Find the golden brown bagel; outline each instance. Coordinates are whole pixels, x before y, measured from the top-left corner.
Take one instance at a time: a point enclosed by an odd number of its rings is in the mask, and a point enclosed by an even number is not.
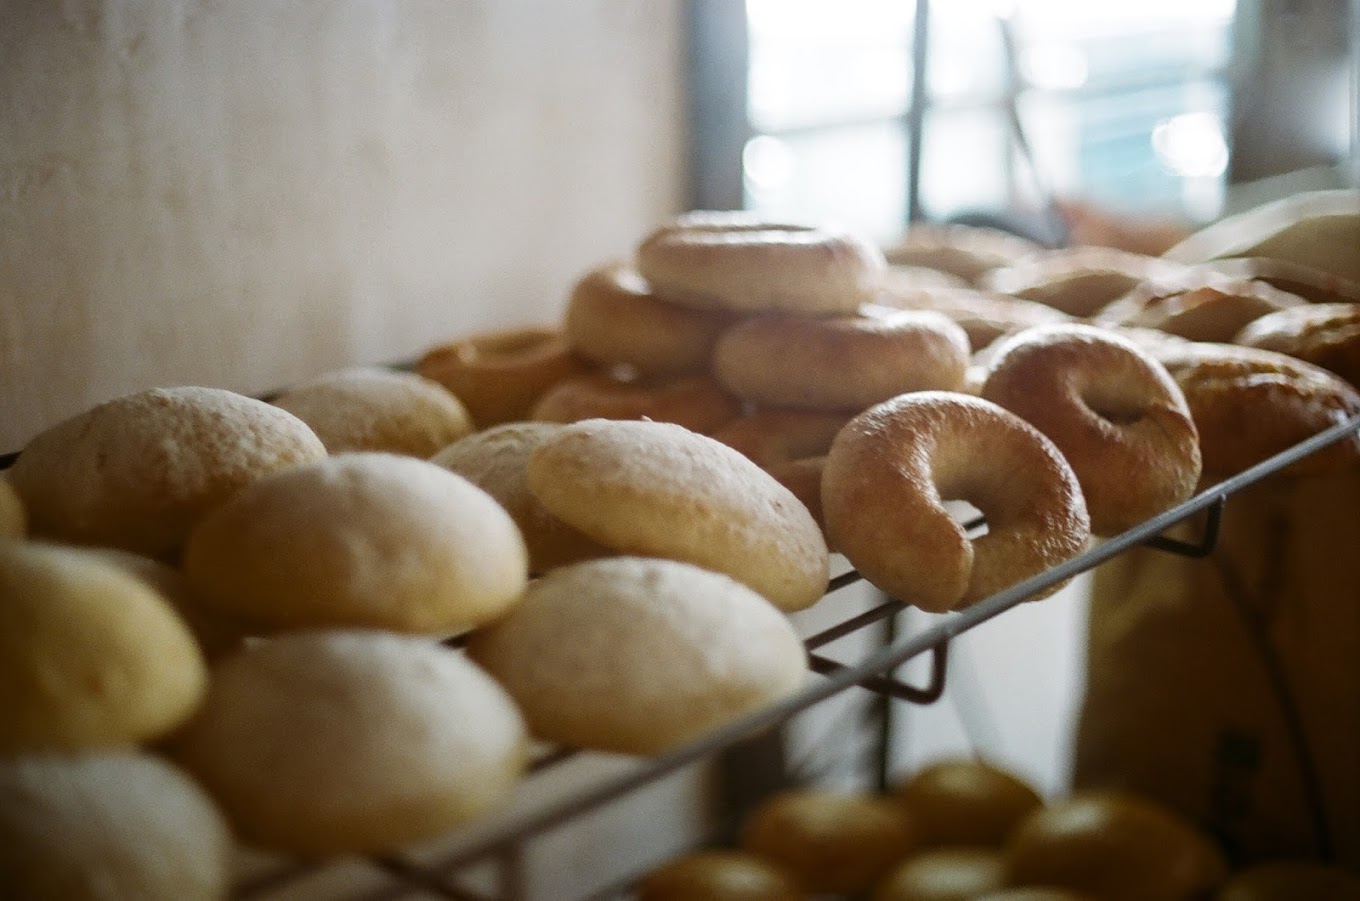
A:
[[[1286,354],[1331,371],[1354,386],[1360,386],[1360,303],[1300,305],[1264,315],[1244,327],[1233,339],[1233,343]]]
[[[1034,326],[1072,321],[1074,317],[1048,305],[994,292],[975,290],[939,290],[924,293],[902,308],[933,310],[944,314],[959,324],[967,334],[972,352],[977,352],[987,347],[1000,337]]]
[[[1091,521],[1093,534],[1113,536],[1191,497],[1198,485],[1202,465],[1197,431],[1182,391],[1162,365],[1131,341],[1090,325],[1075,323],[1028,329],[1003,341],[993,357],[980,395],[1019,415],[1050,438],[1067,459],[1079,481]]]
[[[855,316],[815,317],[791,315],[768,315],[749,319],[723,332],[714,350],[714,375],[731,394],[761,405],[856,411],[904,392],[931,389],[952,390],[961,385],[969,354],[968,337],[960,326],[942,314],[928,311],[907,311],[867,305]]]
[[[569,423],[587,419],[648,420],[673,423],[702,434],[709,434],[737,417],[741,412],[741,404],[708,375],[691,375],[659,380],[626,378],[614,373],[598,371],[563,380],[551,388],[537,401],[529,413],[529,418],[534,421]]]
[[[913,223],[899,239],[885,248],[885,257],[892,266],[919,266],[952,274],[972,284],[977,284],[987,272],[1009,265],[1044,251],[1043,245],[999,229],[957,224]]]
[[[831,447],[823,473],[822,500],[830,542],[871,583],[901,601],[936,613],[966,606],[1047,569],[1085,549],[1090,536],[1089,519],[1075,474],[1050,440],[1018,416],[989,401],[959,393],[922,392],[900,396],[864,411],[842,429]],[[965,500],[985,514],[988,533],[971,540],[942,504],[944,500]]]
[[[591,367],[572,352],[565,337],[558,328],[527,327],[481,333],[457,339],[428,349],[417,363],[416,372],[442,384],[464,404],[479,428],[505,422],[525,419],[533,405],[546,390],[562,380],[589,372]]]
[[[817,315],[850,313],[873,298],[885,263],[880,249],[858,236],[799,225],[783,224],[754,218],[749,214],[726,214],[697,211],[677,218],[647,235],[636,250],[636,267],[657,292],[676,302],[704,309],[715,308],[746,312],[785,311]]]
[[[1075,317],[1082,318],[1091,316],[1144,281],[1179,269],[1157,258],[1111,248],[1079,245],[1055,250],[1047,250],[1006,267],[990,271],[981,286],[990,290],[1049,305]]]
[[[657,295],[634,267],[625,263],[613,263],[592,269],[573,286],[565,311],[564,332],[572,348],[581,357],[603,367],[626,366],[650,377],[665,377],[708,371],[713,346],[722,330],[734,322],[735,314],[720,310],[700,310],[674,304]]]

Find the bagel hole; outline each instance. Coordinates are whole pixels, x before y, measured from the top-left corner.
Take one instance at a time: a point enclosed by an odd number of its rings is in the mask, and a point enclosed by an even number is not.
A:
[[[1142,406],[1127,398],[1098,395],[1084,397],[1085,402],[1092,413],[1114,425],[1127,425],[1137,422],[1143,418]]]
[[[943,502],[945,508],[950,514],[954,521],[966,527],[970,538],[976,538],[986,534],[988,530],[984,515],[980,509],[966,500],[960,499],[948,499]]]

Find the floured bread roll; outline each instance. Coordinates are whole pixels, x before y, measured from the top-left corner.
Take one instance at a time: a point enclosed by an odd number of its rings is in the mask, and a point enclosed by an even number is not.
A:
[[[0,885],[6,898],[75,901],[210,901],[228,898],[231,837],[227,823],[207,793],[177,767],[152,755],[118,751],[84,755],[41,755],[0,760]]]
[[[528,756],[524,721],[509,697],[492,679],[461,655],[430,640],[377,631],[314,631],[277,636],[224,659],[214,669],[211,691],[200,712],[176,738],[171,753],[211,791],[244,841],[266,848],[305,854],[374,853],[433,837],[499,804],[519,779]]]
[[[23,537],[27,531],[27,516],[21,499],[10,483],[8,479],[0,475],[0,537]]]
[[[209,607],[265,629],[316,626],[361,626],[415,632],[458,631],[498,616],[519,597],[527,579],[528,561],[523,539],[513,520],[491,496],[464,478],[427,461],[386,453],[340,454],[257,482],[206,517],[193,533],[184,553],[184,570],[196,595]]]
[[[65,750],[126,745],[157,739],[176,727],[194,711],[206,689],[207,674],[203,658],[191,633],[167,601],[147,584],[88,550],[0,539],[0,711],[0,754],[41,750]]]
[[[331,454],[352,451],[382,451],[426,458],[475,429],[470,416],[462,402],[441,384],[417,374],[374,367],[357,367],[325,374],[292,387],[272,400],[273,404],[296,415],[311,427]]]
[[[295,416],[269,404],[225,390],[199,387],[156,388],[109,401],[44,431],[27,444],[8,476],[25,503],[33,535],[71,543],[105,545],[158,556],[176,552],[200,516],[263,475],[326,456],[325,448],[310,428]]]
[[[528,488],[527,465],[529,456],[542,441],[562,428],[562,424],[526,421],[496,425],[454,442],[431,458],[431,462],[463,476],[488,493],[505,508],[520,529],[528,549],[531,572],[540,573],[559,565],[611,554],[609,550],[548,512]]]
[[[657,754],[799,689],[807,672],[804,647],[785,616],[754,592],[728,577],[676,561],[618,556],[556,569],[532,583],[521,602],[506,617],[472,634],[467,651],[515,697],[536,737],[572,746],[636,754]]]
[[[829,554],[823,533],[807,508],[789,490],[737,450],[671,423],[594,419],[568,425],[542,443],[528,459],[528,484],[547,510],[616,552],[680,560],[732,576],[788,612],[809,607],[823,595],[829,579]]]

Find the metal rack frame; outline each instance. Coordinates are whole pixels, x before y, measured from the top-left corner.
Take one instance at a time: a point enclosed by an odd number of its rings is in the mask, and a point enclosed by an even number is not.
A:
[[[461,901],[486,901],[487,897],[516,898],[522,895],[521,859],[527,842],[551,832],[600,807],[772,729],[813,706],[854,686],[916,705],[937,701],[946,687],[949,641],[1022,603],[1139,545],[1191,557],[1207,557],[1214,550],[1222,508],[1232,495],[1359,431],[1359,414],[1201,492],[1185,502],[1042,573],[1032,577],[869,654],[859,664],[843,664],[816,653],[822,646],[889,618],[906,608],[904,604],[890,599],[806,638],[810,669],[824,677],[795,694],[659,756],[641,759],[629,771],[591,783],[539,808],[494,821],[494,814],[475,825],[487,826],[460,847],[434,861],[421,863],[400,854],[371,857],[368,861],[394,879],[394,884],[365,898],[395,898],[414,889]],[[1318,832],[1319,848],[1328,847],[1321,791],[1300,728],[1292,730],[1293,749]],[[261,898],[323,868],[325,863],[299,863],[236,886],[235,898]],[[455,877],[467,867],[496,861],[500,891],[492,897],[469,891],[456,883]],[[930,653],[930,673],[925,686],[911,686],[891,676],[902,664]],[[1165,531],[1201,513],[1205,514],[1199,541],[1185,542],[1162,535]],[[531,763],[529,776],[553,768],[581,752],[558,747]],[[862,580],[858,572],[850,571],[831,580],[828,596]],[[1287,715],[1294,707],[1282,680],[1273,680],[1278,702]],[[1272,655],[1258,647],[1269,670]]]

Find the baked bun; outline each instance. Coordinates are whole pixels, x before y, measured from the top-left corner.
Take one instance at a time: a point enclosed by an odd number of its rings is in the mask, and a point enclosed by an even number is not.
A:
[[[557,566],[611,554],[608,549],[551,514],[530,491],[526,474],[529,456],[544,440],[562,428],[562,424],[528,421],[496,425],[456,441],[436,454],[430,461],[464,477],[489,494],[507,511],[521,531],[527,547],[531,573],[541,573]]]
[[[1066,887],[1112,901],[1185,901],[1206,896],[1226,878],[1226,866],[1220,851],[1199,831],[1180,816],[1155,803],[1120,792],[1082,792],[1035,811],[1017,826],[1004,849],[1006,884]]]
[[[1002,888],[1003,865],[999,851],[994,849],[954,847],[923,851],[913,856],[889,872],[876,886],[871,901],[972,901],[981,894]]]
[[[630,263],[610,263],[588,272],[573,286],[564,316],[564,331],[571,346],[580,357],[603,367],[627,366],[649,377],[666,377],[707,372],[713,347],[721,331],[733,323],[737,315],[727,311],[695,309],[672,303],[657,295]]]
[[[463,403],[478,428],[525,419],[533,405],[546,390],[562,380],[589,372],[592,367],[574,353],[561,329],[548,327],[525,327],[479,333],[443,343],[427,350],[416,364],[417,373],[443,385]]]
[[[617,553],[676,559],[734,577],[788,612],[806,608],[821,598],[829,581],[829,554],[823,534],[807,508],[779,482],[739,452],[719,442],[672,424],[642,421],[587,420],[567,426],[542,442],[528,459],[529,488],[551,513]]]
[[[646,236],[636,250],[635,266],[658,293],[685,306],[746,312],[782,311],[818,315],[853,313],[861,304],[872,301],[885,263],[881,250],[858,236],[801,225],[771,222],[744,212],[694,211],[677,217]]]
[[[533,582],[512,612],[469,636],[468,653],[506,688],[520,706],[535,737],[571,746],[635,754],[655,754],[697,737],[741,715],[790,694],[802,685],[807,671],[804,648],[786,617],[759,595],[729,577],[675,561],[635,557],[618,557],[559,567]]]
[[[889,799],[867,793],[818,788],[794,788],[769,796],[750,813],[740,830],[738,844],[742,849],[767,859],[794,875],[802,887],[811,894],[828,893],[856,895],[870,890],[888,872],[917,850],[917,837],[913,821],[905,808]]]
[[[0,538],[15,538],[24,537],[27,532],[27,516],[21,499],[6,477],[0,474]]]
[[[440,384],[417,374],[374,367],[358,367],[328,373],[294,386],[272,399],[273,404],[298,416],[312,428],[330,453],[361,451],[381,451],[426,458],[448,444],[474,431],[474,424],[461,401]]]
[[[268,474],[326,456],[322,441],[297,417],[267,403],[224,390],[197,387],[155,388],[106,402],[44,431],[29,442],[8,474],[27,509],[33,535],[63,542],[112,546],[160,557],[177,551],[198,519],[247,485]]]
[[[228,897],[231,835],[227,824],[208,794],[179,769],[157,757],[127,750],[77,755],[41,755],[0,760],[0,885],[6,898],[93,901],[136,899],[143,901],[219,901]]]
[[[192,715],[206,691],[207,673],[203,657],[188,628],[166,600],[147,584],[89,550],[0,539],[0,711],[0,754],[122,746],[157,740]]]
[[[829,543],[845,556],[869,582],[896,599],[933,613],[967,606],[1044,571],[1084,550],[1090,538],[1089,518],[1075,473],[1052,441],[1020,417],[995,403],[960,393],[931,391],[902,395],[863,411],[837,433],[822,472],[822,502]],[[987,517],[987,534],[972,539],[944,504],[946,500],[967,501]]]
[[[1020,821],[1043,805],[1043,801],[1034,787],[1008,770],[981,760],[960,758],[939,760],[922,768],[896,786],[893,793],[909,810],[917,823],[922,847],[961,847],[1000,848]]]
[[[260,480],[206,517],[194,531],[184,554],[184,570],[195,594],[208,607],[263,630],[321,626],[357,626],[430,633],[460,631],[498,616],[517,599],[527,580],[528,560],[523,538],[511,517],[491,496],[466,479],[427,461],[392,454],[357,453],[339,455]]]
[[[731,849],[712,849],[692,852],[667,861],[646,874],[637,884],[634,901],[808,901],[808,896],[799,887],[793,877],[771,862],[749,853]]]
[[[307,855],[381,852],[433,837],[500,804],[519,780],[528,755],[524,721],[506,693],[488,676],[459,653],[430,640],[376,631],[314,631],[275,636],[224,659],[214,667],[211,691],[198,715],[177,735],[170,752],[214,795],[243,840],[258,847]]]
[[[1244,327],[1233,339],[1233,343],[1286,354],[1332,372],[1354,386],[1360,387],[1360,303],[1297,306],[1264,315]]]

